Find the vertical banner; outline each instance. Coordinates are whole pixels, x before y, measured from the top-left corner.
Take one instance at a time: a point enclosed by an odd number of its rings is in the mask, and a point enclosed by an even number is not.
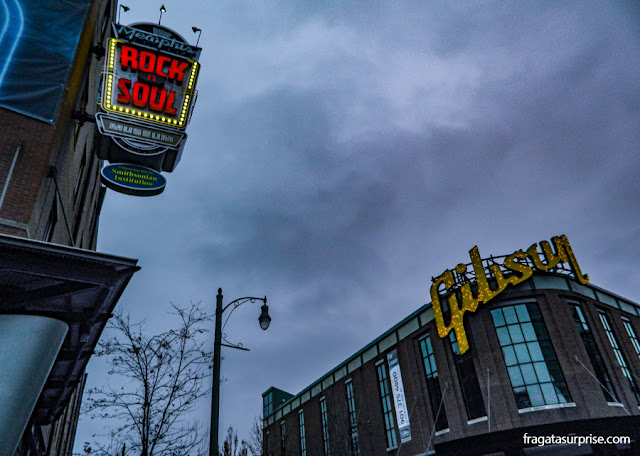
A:
[[[387,355],[391,382],[391,386],[401,440],[401,442],[406,442],[411,440],[411,434],[409,418],[409,412],[407,408],[404,391],[401,373],[396,350],[395,349]]]

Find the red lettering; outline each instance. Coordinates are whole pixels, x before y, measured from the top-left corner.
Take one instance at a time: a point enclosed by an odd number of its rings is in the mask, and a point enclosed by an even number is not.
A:
[[[118,87],[120,91],[117,98],[118,103],[124,104],[128,104],[130,102],[131,96],[129,89],[131,85],[131,81],[126,79],[118,79]]]
[[[148,85],[138,82],[133,85],[133,105],[140,108],[144,108],[147,104],[149,99],[149,95],[150,89]]]
[[[135,48],[125,45],[123,45],[121,49],[120,58],[120,62],[123,67],[126,68],[130,66],[133,70],[138,68],[138,52]]]
[[[175,101],[175,97],[176,93],[175,91],[170,91],[168,95],[167,101],[165,109],[165,113],[168,115],[175,116],[176,114],[176,109],[173,105]]]
[[[149,106],[150,110],[158,112],[162,112],[164,107],[165,102],[167,97],[167,89],[162,89],[160,90],[156,87],[152,87],[150,93]]]
[[[164,69],[165,63],[169,63],[172,59],[168,57],[164,56],[158,56],[156,66],[156,74],[157,74],[162,77],[166,77],[168,76]]]
[[[186,69],[190,66],[188,62],[181,62],[178,60],[172,60],[168,72],[168,79],[177,79],[177,81],[182,82],[184,78]]]
[[[146,51],[141,51],[139,55],[139,69],[146,72],[150,73],[154,72],[155,68],[156,60],[156,55]]]

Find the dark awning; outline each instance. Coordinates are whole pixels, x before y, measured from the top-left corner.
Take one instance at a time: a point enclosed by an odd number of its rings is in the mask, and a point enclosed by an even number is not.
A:
[[[66,322],[70,328],[35,408],[33,415],[37,424],[49,424],[62,412],[76,386],[81,379],[87,363],[116,304],[132,276],[139,268],[136,260],[91,251],[4,235],[0,235],[0,313],[49,316]]]

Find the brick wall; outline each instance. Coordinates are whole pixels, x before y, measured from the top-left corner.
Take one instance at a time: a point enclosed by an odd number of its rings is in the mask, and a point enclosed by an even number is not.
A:
[[[469,316],[466,325],[480,390],[490,418],[469,421],[449,341],[438,338],[433,320],[394,344],[393,332],[378,339],[377,346],[385,349],[364,348],[360,353],[378,353],[374,356],[367,355],[364,364],[347,369],[348,362],[310,389],[308,399],[302,396],[294,397],[289,404],[264,421],[272,436],[271,455],[280,456],[280,422],[285,420],[287,432],[287,456],[299,455],[298,411],[304,410],[308,456],[323,455],[319,398],[325,397],[330,421],[331,456],[349,455],[338,444],[341,439],[349,438],[349,433],[339,430],[348,426],[345,381],[352,379],[357,413],[360,456],[395,454],[399,448],[387,448],[387,444],[375,364],[382,361],[388,370],[386,355],[391,350],[397,350],[411,426],[412,440],[399,447],[402,454],[424,454],[431,438],[441,454],[481,454],[481,444],[488,448],[500,444],[503,451],[520,451],[507,446],[521,444],[523,429],[549,430],[556,426],[567,432],[603,430],[611,435],[624,420],[631,420],[631,429],[640,429],[640,409],[627,380],[622,373],[598,316],[600,310],[606,311],[633,375],[640,379],[640,359],[623,325],[623,317],[630,321],[636,332],[640,335],[640,306],[606,305],[596,301],[594,291],[583,290],[579,293],[571,290],[571,281],[567,281],[567,290],[536,290],[530,283],[520,289],[507,292]],[[518,410],[490,311],[524,301],[537,302],[571,397],[567,407],[544,406],[528,410]],[[602,354],[616,394],[622,404],[607,403],[601,389],[587,370],[576,361],[576,356],[589,368],[593,369],[581,338],[577,333],[567,300],[580,303]],[[448,431],[432,435],[434,416],[428,396],[419,340],[427,334],[431,336],[449,427]],[[396,435],[399,443],[398,427],[396,422]]]

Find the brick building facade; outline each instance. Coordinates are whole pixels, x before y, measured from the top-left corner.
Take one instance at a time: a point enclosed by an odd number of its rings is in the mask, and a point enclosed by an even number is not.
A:
[[[91,2],[65,87],[56,118],[51,124],[0,107],[0,184],[4,190],[0,202],[0,233],[95,250],[99,214],[104,192],[99,183],[100,160],[94,154],[95,123],[83,122],[82,113],[95,112],[102,63],[101,50],[111,33],[110,23],[115,11],[115,1],[97,0]]]
[[[583,285],[569,275],[547,272],[537,273],[464,317],[471,348],[462,356],[452,331],[445,339],[438,336],[431,303],[423,306],[301,392],[268,409],[273,388],[264,393],[264,454],[270,456],[437,455],[538,455],[555,454],[578,455],[639,455],[640,423],[640,305],[591,284]],[[397,356],[404,388],[404,411],[409,423],[401,432],[389,366],[391,352]],[[626,436],[631,441],[603,444],[590,442],[580,445],[551,439],[545,447],[524,436]]]
[[[106,190],[100,183],[99,173],[102,166],[94,151],[97,141],[97,129],[91,118],[96,109],[105,44],[111,35],[111,25],[118,4],[113,0],[92,0],[85,2],[67,2],[60,8],[76,8],[81,22],[77,44],[71,51],[72,61],[52,119],[41,119],[17,109],[0,108],[0,282],[2,290],[0,302],[0,326],[31,321],[61,322],[60,348],[48,364],[41,384],[35,385],[35,397],[12,397],[15,387],[32,381],[30,367],[21,373],[2,365],[15,363],[22,358],[33,366],[39,366],[38,349],[20,347],[17,354],[0,353],[0,371],[10,370],[23,377],[13,378],[7,373],[0,380],[0,429],[0,455],[71,455],[85,380],[84,368],[117,301],[137,267],[134,260],[96,253],[99,214]],[[18,16],[26,21],[24,26],[46,34],[52,25],[34,21],[42,17],[25,10]],[[46,8],[58,8],[57,2],[51,2]],[[62,25],[61,33],[73,34]],[[25,2],[22,7],[35,7],[33,3]],[[17,406],[29,409],[18,413]],[[56,56],[47,56],[55,63]]]

